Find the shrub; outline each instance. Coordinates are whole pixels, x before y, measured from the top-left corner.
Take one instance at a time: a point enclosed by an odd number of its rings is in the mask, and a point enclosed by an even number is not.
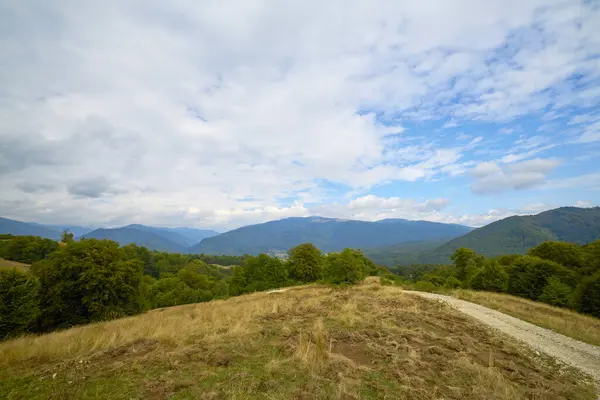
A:
[[[418,281],[412,285],[412,289],[417,291],[428,292],[434,292],[437,290],[437,286],[430,282],[426,281]]]
[[[345,249],[339,253],[331,253],[327,256],[324,271],[324,278],[327,282],[335,284],[349,283],[354,284],[362,280],[367,275],[365,271],[366,267],[364,261],[364,257],[360,251],[349,249]]]
[[[61,248],[31,268],[40,279],[40,307],[42,329],[70,326],[76,324],[108,319],[120,316],[134,314],[141,311],[142,307],[140,288],[143,264],[139,259],[129,259],[124,250],[120,248],[115,241],[87,239],[79,242],[73,242]]]
[[[38,295],[39,287],[39,282],[35,277],[22,273],[15,269],[10,270],[0,270],[0,339],[21,334],[33,328],[39,313]]]
[[[295,247],[289,251],[289,259],[288,266],[290,278],[293,280],[301,282],[311,282],[316,281],[321,278],[323,271],[324,257],[320,250],[310,243],[306,243]]]
[[[462,284],[460,280],[453,276],[451,276],[447,278],[443,286],[447,288],[454,289],[459,288]]]
[[[580,312],[590,314],[600,318],[600,271],[593,276],[585,278],[576,290],[575,299],[575,305]]]
[[[538,299],[540,301],[554,306],[563,307],[569,307],[573,291],[572,287],[562,282],[559,278],[555,277],[551,277],[548,281],[541,294]]]
[[[531,299],[532,300],[537,300],[551,277],[555,276],[562,282],[571,286],[576,286],[576,274],[563,266],[552,261],[544,260],[536,257],[526,256],[522,256],[514,261],[514,262],[508,269],[509,277],[508,292],[514,295]]]
[[[503,267],[496,261],[490,260],[473,276],[470,283],[472,288],[476,290],[481,290],[497,292],[504,292],[507,288],[509,277]]]

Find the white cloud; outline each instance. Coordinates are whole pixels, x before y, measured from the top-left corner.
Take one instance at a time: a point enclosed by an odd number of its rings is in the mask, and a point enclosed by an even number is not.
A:
[[[0,174],[2,193],[0,208],[8,215],[24,219],[101,224],[132,222],[228,227],[285,215],[305,215],[306,209],[280,199],[301,197],[317,204],[339,201],[327,188],[333,184],[359,191],[387,182],[429,180],[445,175],[460,176],[471,166],[464,152],[489,141],[479,136],[461,148],[443,148],[430,137],[415,145],[403,136],[405,120],[447,117],[448,126],[468,120],[501,121],[554,107],[597,104],[600,93],[576,90],[568,79],[574,72],[593,83],[600,73],[594,57],[600,50],[596,26],[600,10],[589,3],[540,0],[478,1],[472,0],[380,1],[367,5],[362,1],[304,2],[246,2],[226,5],[202,1],[124,1],[111,4],[59,0],[52,2],[8,2],[0,16],[2,26],[0,80]],[[500,184],[505,187],[530,187],[540,182],[546,172],[514,172],[502,166]],[[536,154],[525,147],[505,162],[514,162]],[[580,137],[581,143],[597,140],[593,129]],[[394,146],[389,141],[394,132],[400,137]]]
[[[472,169],[471,174],[475,180],[471,186],[472,192],[484,194],[497,193],[508,190],[520,190],[529,189],[542,184],[546,181],[546,175],[559,165],[561,161],[554,159],[534,159],[527,161],[501,166],[494,162],[484,162],[479,164]]]

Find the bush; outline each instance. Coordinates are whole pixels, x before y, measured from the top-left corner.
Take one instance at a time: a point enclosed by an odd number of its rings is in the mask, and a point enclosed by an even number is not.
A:
[[[24,333],[34,328],[35,322],[39,315],[39,307],[38,300],[39,284],[38,280],[34,277],[13,269],[11,270],[0,270],[0,339],[2,339]]]
[[[417,291],[428,292],[434,292],[437,290],[437,286],[430,282],[426,281],[418,281],[412,285],[412,289]]]
[[[504,292],[507,288],[509,277],[503,267],[496,261],[490,260],[475,274],[471,280],[471,287],[476,290],[480,290],[498,292]]]
[[[59,244],[55,241],[33,236],[18,236],[4,242],[3,242],[0,251],[0,257],[9,260],[30,264],[42,260],[59,248]]]
[[[575,299],[575,306],[580,312],[593,315],[600,318],[600,271],[593,276],[585,278],[576,290]]]
[[[551,277],[548,281],[541,294],[538,299],[540,301],[554,306],[563,307],[568,307],[570,304],[573,291],[572,287],[562,282],[559,278],[555,277]]]
[[[508,293],[533,300],[537,300],[551,277],[556,277],[562,282],[572,287],[576,285],[577,279],[576,274],[563,266],[554,262],[530,256],[522,256],[514,261],[514,262],[508,269],[509,276]]]
[[[364,261],[364,257],[360,251],[348,248],[339,253],[331,253],[327,256],[324,271],[324,280],[330,283],[337,284],[347,283],[354,284],[365,278],[366,274],[366,266]]]
[[[34,265],[31,270],[40,278],[40,300],[41,324],[43,329],[52,329],[58,327],[66,327],[81,323],[103,320],[137,313],[142,310],[143,304],[140,291],[143,263],[137,259],[129,259],[125,251],[114,241],[87,239],[65,245],[44,260]]]
[[[460,280],[453,276],[451,276],[447,278],[443,286],[446,288],[455,289],[461,287],[462,284]]]
[[[300,282],[314,282],[321,278],[323,271],[324,257],[320,250],[310,243],[306,243],[295,247],[289,251],[289,257],[288,266],[290,279]]]

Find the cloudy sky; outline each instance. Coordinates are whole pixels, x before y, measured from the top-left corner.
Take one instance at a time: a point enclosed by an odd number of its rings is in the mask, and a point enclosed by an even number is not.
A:
[[[533,213],[564,205],[590,206],[600,204],[600,1],[509,0],[245,1],[160,1],[0,0],[0,216],[29,221],[105,226],[133,223],[225,229],[284,217],[313,215],[370,220],[394,217],[481,225],[512,214]]]

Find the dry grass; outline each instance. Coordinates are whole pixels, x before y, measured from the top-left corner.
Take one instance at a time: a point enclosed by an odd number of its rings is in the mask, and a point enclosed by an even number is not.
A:
[[[11,261],[0,258],[0,269],[11,269],[15,268],[23,272],[28,272],[31,265],[27,264],[14,261]]]
[[[551,306],[546,304],[525,299],[505,294],[485,292],[477,292],[462,290],[451,293],[456,297],[479,304],[503,312],[507,314],[542,327],[550,329],[556,332],[587,343],[600,346],[600,319],[580,314],[570,310]]]
[[[375,285],[361,285],[348,288],[302,287],[275,294],[258,293],[220,301],[155,310],[140,316],[85,326],[38,337],[24,337],[0,344],[0,398],[17,399],[89,399],[100,398],[123,399],[363,399],[594,399],[593,387],[574,371],[557,366],[549,359],[532,355],[529,351],[490,332],[449,307],[402,293],[400,288]]]

